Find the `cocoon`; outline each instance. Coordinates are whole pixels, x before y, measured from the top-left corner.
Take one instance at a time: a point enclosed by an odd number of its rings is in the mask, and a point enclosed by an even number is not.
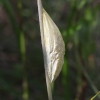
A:
[[[63,39],[59,30],[56,25],[44,9],[43,10],[43,14],[42,12],[43,16],[42,14],[43,18],[43,27],[44,35],[43,33],[44,37],[44,41],[46,53],[46,64],[47,62],[46,70],[48,74],[50,81],[51,82],[55,80],[58,76],[62,68],[62,66],[64,62],[65,46]]]

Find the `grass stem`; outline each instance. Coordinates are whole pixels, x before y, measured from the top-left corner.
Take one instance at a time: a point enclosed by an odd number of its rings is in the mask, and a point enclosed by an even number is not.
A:
[[[46,80],[47,88],[48,96],[49,100],[52,100],[52,96],[51,87],[50,78],[49,80],[48,74],[46,69],[47,65],[46,59],[47,59],[45,47],[44,40],[44,36],[43,23],[42,12],[42,8],[43,10],[41,0],[37,0],[38,5],[38,9],[39,21],[40,27],[41,39],[43,52],[44,59],[45,73]]]

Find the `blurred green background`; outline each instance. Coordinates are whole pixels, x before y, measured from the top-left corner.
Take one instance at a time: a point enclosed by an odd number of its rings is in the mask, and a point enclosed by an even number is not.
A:
[[[42,0],[45,9],[57,25],[61,32],[66,46],[66,50],[65,59],[62,71],[59,76],[54,83],[53,90],[53,96],[54,100],[88,100],[97,93],[100,89],[100,32],[100,0]],[[38,17],[37,0],[0,0],[0,100],[48,100],[45,79],[45,75],[43,62],[43,58],[40,33]],[[96,100],[100,100],[100,96],[98,96]]]

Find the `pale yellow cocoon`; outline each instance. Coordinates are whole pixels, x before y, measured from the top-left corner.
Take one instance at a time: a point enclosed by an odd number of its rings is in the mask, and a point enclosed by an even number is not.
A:
[[[49,78],[51,82],[55,80],[58,76],[61,71],[63,63],[64,63],[65,46],[63,39],[59,30],[53,21],[44,9],[43,10],[43,25],[44,35],[43,33],[44,37],[44,41],[46,53],[46,64],[47,62],[46,70],[48,74]]]

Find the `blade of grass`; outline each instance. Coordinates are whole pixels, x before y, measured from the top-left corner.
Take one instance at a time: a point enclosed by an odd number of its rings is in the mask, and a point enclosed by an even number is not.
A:
[[[51,86],[52,94],[54,90],[54,82],[52,82]]]
[[[24,100],[28,100],[28,91],[27,76],[27,72],[25,64],[26,66],[26,55],[25,42],[24,31],[23,33],[22,29],[19,28],[19,25],[17,21],[16,22],[16,18],[12,7],[11,6],[11,5],[8,0],[1,0],[1,1],[3,4],[8,15],[10,20],[11,20],[12,26],[16,34],[18,40],[20,51],[21,58],[23,69],[23,73],[24,71],[23,76],[23,87],[24,91],[23,96]],[[20,8],[19,7],[20,11],[22,8],[21,7],[23,6],[19,6]],[[21,2],[20,3],[21,5]]]
[[[65,92],[64,96],[65,94],[64,99],[66,100],[70,100],[71,99],[71,95],[69,87],[69,71],[67,58],[64,58],[64,64],[62,70],[62,83],[64,87],[64,94]]]
[[[26,59],[26,52],[25,39],[24,33],[22,27],[23,22],[22,18],[21,13],[23,9],[22,5],[22,1],[20,0],[18,0],[18,8],[20,13],[19,14],[21,18],[21,20],[20,29],[21,27],[20,31],[21,29],[20,34],[20,50],[22,63],[23,65],[22,64],[23,68],[23,99],[25,100],[29,100],[28,86],[27,76],[27,72]]]
[[[18,40],[19,42],[19,39],[20,29],[17,21],[12,7],[11,6],[11,5],[8,0],[1,0],[2,5],[3,4],[6,11],[9,17],[9,18],[11,21],[12,26],[16,34]]]
[[[27,75],[26,61],[26,55],[25,42],[25,37],[23,31],[20,33],[20,50],[22,63],[23,69],[23,99],[25,100],[29,100],[28,86]]]

